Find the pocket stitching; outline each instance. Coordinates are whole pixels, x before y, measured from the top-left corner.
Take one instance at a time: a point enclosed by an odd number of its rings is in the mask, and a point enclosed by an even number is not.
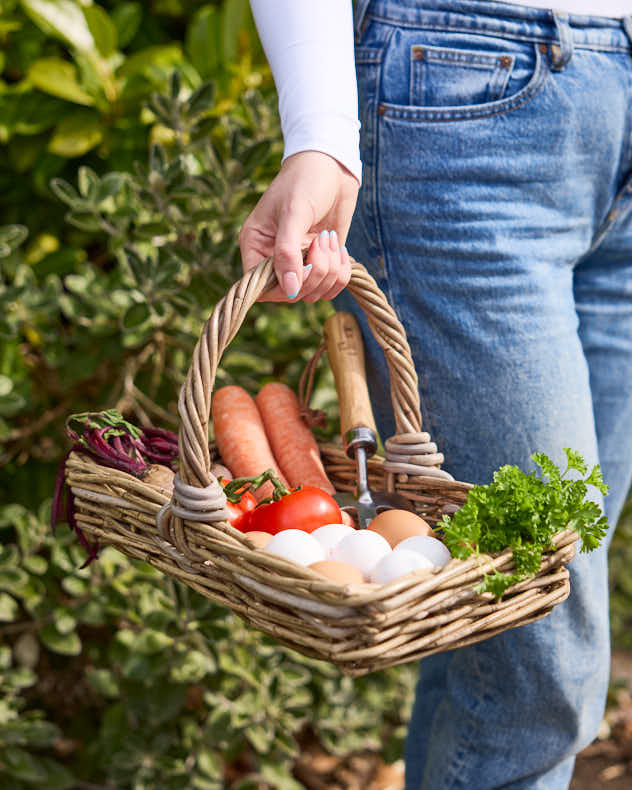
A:
[[[469,106],[482,106],[502,98],[515,64],[515,55],[503,52],[487,53],[468,50],[417,44],[411,46],[410,51],[409,102],[410,106],[422,108],[424,104],[423,100],[415,102],[415,97],[422,97],[424,81],[423,74],[423,63],[436,64],[449,67],[460,67],[477,69],[489,72],[488,96],[485,101],[478,105]]]
[[[385,102],[378,102],[378,114],[383,117],[387,117],[398,120],[427,121],[450,121],[479,119],[507,113],[518,109],[535,97],[545,82],[549,72],[541,55],[539,48],[535,45],[536,62],[532,78],[520,91],[513,96],[482,104],[450,107],[421,107],[396,105]]]

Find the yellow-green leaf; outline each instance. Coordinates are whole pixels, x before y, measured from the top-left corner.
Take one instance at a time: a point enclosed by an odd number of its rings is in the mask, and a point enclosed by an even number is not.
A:
[[[37,59],[30,67],[28,73],[28,79],[35,87],[44,92],[75,103],[90,106],[94,104],[94,99],[89,93],[85,91],[78,81],[76,68],[72,63],[55,57]]]
[[[72,0],[20,0],[26,12],[31,18],[43,31],[67,42],[77,49],[83,51],[89,51],[95,49],[95,43],[86,19],[80,6]]]
[[[62,120],[55,129],[48,146],[49,152],[68,158],[81,156],[99,144],[103,138],[102,120],[97,113],[85,110],[80,110],[73,113]]]

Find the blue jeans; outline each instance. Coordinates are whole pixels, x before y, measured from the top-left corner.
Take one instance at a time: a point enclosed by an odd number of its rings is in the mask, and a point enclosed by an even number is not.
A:
[[[604,506],[614,526],[632,479],[632,116],[632,59],[629,21],[567,16],[485,0],[377,0],[359,1],[356,47],[364,179],[348,242],[350,253],[365,264],[390,299],[406,330],[417,367],[424,425],[447,456],[444,467],[458,479],[483,483],[505,462],[529,469],[531,453],[542,450],[562,464],[564,445],[579,450],[589,464],[600,463],[611,491]],[[595,553],[578,555],[571,564],[571,597],[544,619],[479,644],[423,659],[406,750],[407,790],[489,789],[560,790],[569,786],[575,755],[595,737],[604,707],[609,671],[607,544]],[[364,327],[375,414],[383,437],[394,433],[384,358]],[[352,307],[344,293],[339,306]]]

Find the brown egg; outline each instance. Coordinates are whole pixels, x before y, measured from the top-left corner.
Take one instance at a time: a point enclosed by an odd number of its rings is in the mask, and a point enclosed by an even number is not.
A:
[[[261,531],[250,531],[243,534],[255,545],[255,548],[261,549],[265,547],[273,536],[269,533]]]
[[[346,563],[330,560],[326,560],[313,563],[308,567],[331,580],[340,584],[355,584],[364,582],[364,578],[361,572],[356,568]]]
[[[407,538],[421,535],[425,536],[434,534],[428,523],[412,512],[403,510],[385,510],[378,514],[371,522],[368,529],[376,532],[386,539],[391,548],[395,548],[398,543]]]

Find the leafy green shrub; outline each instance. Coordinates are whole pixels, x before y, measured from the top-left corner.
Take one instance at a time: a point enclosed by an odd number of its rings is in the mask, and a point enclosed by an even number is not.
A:
[[[78,571],[84,553],[68,532],[56,540],[50,537],[48,503],[36,514],[17,504],[0,509],[0,524],[5,540],[0,559],[0,617],[4,622],[0,662],[5,697],[0,704],[0,785],[13,788],[70,788],[77,779],[119,789],[223,788],[228,775],[238,775],[232,788],[256,788],[259,781],[282,790],[300,787],[290,773],[305,727],[311,727],[331,750],[340,754],[359,747],[383,750],[391,759],[399,754],[414,681],[414,667],[392,670],[357,680],[348,679],[332,666],[300,656],[250,628],[225,610],[141,562],[130,561],[113,549],[105,549],[97,563]]]
[[[246,626],[232,614],[144,565],[108,549],[94,565],[79,571],[84,552],[64,526],[55,540],[49,533],[49,510],[56,466],[67,445],[61,428],[68,413],[115,406],[136,422],[176,427],[176,400],[203,323],[240,270],[236,231],[279,166],[281,145],[277,115],[264,70],[253,70],[249,27],[237,23],[247,3],[199,4],[157,3],[154,10],[176,8],[180,39],[174,43],[140,3],[115,3],[81,6],[67,2],[77,26],[74,41],[40,16],[55,3],[15,3],[5,29],[7,82],[0,104],[21,92],[35,99],[13,104],[16,114],[33,104],[33,126],[7,120],[0,150],[0,180],[5,179],[8,226],[0,230],[0,440],[5,471],[0,486],[6,505],[0,511],[0,670],[4,692],[0,704],[0,785],[15,788],[69,788],[84,783],[116,788],[295,788],[291,764],[309,730],[336,753],[369,746],[394,759],[399,756],[415,670],[408,667],[353,681],[330,666],[304,658]],[[294,384],[318,344],[329,305],[257,305],[222,361],[217,384],[237,382],[254,391],[266,380],[282,378]],[[336,431],[335,393],[329,371],[318,373],[316,403],[331,414],[325,436]],[[96,46],[88,55],[77,43],[87,28]]]

